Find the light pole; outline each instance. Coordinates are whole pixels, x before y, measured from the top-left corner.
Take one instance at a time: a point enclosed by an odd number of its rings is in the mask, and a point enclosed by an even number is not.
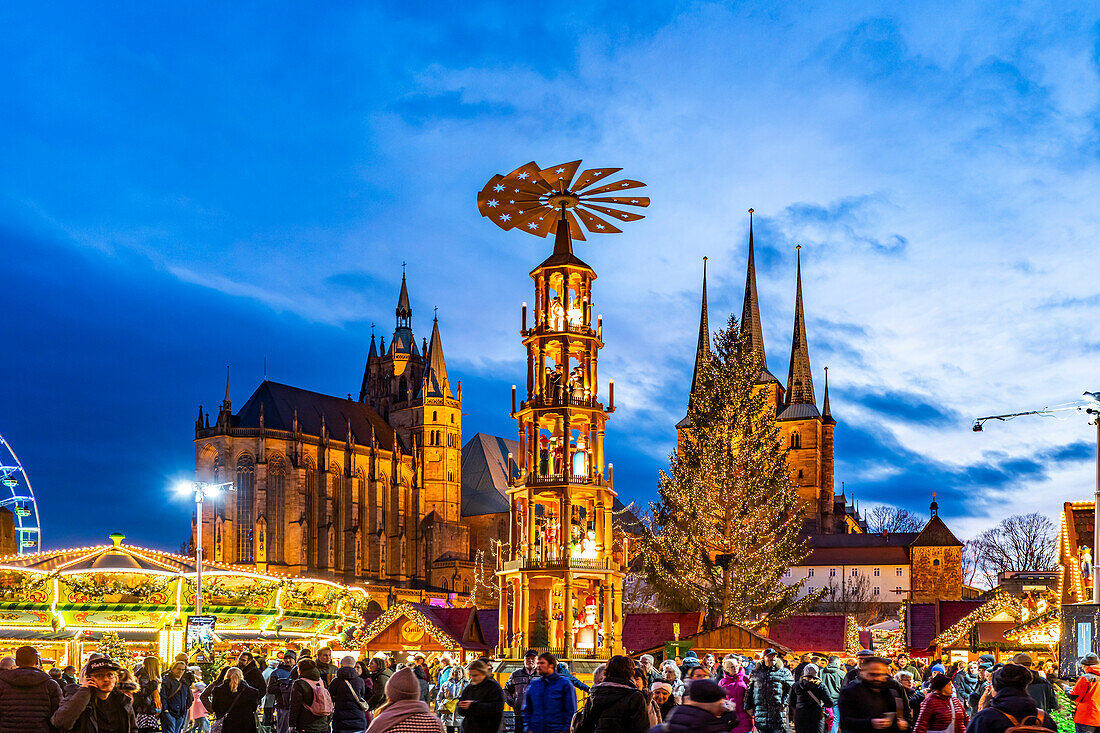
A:
[[[1100,518],[1100,392],[1086,392],[1082,394],[1084,399],[1073,406],[1053,408],[1000,415],[995,415],[977,418],[972,428],[973,432],[982,432],[984,423],[991,420],[1005,421],[1015,417],[1031,415],[1042,415],[1071,410],[1083,411],[1092,416],[1090,424],[1096,426],[1096,474],[1094,492],[1094,528],[1093,567],[1089,570],[1093,582],[1092,604],[1100,604],[1100,578],[1096,577],[1095,567],[1100,558],[1100,526],[1097,522]]]
[[[200,616],[202,612],[202,554],[203,550],[202,535],[202,505],[208,491],[214,497],[224,488],[229,488],[233,486],[233,482],[214,483],[198,481],[182,482],[177,489],[183,493],[192,492],[196,503],[196,528],[195,535],[196,575],[195,616]]]

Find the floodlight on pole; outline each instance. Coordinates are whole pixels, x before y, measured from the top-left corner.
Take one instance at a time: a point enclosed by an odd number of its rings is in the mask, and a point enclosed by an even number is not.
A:
[[[176,485],[176,490],[182,492],[189,491],[193,493],[196,504],[195,557],[196,587],[194,616],[202,615],[202,555],[203,551],[202,534],[202,508],[205,497],[209,493],[212,497],[220,493],[223,488],[230,489],[234,486],[233,482],[217,483],[198,481],[182,482]]]

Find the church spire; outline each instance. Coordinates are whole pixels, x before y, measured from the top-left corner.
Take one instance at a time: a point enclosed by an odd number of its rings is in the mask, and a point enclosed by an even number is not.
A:
[[[710,353],[708,305],[706,270],[707,257],[703,257],[703,272],[702,285],[701,308],[696,358],[694,366],[689,399],[695,394],[698,376],[703,364],[704,359],[708,357]]]
[[[423,381],[418,398],[431,397],[441,397],[453,400],[453,395],[450,389],[438,325],[437,316],[434,320],[432,334],[425,359],[426,364],[423,376]]]
[[[397,328],[411,328],[411,320],[412,312],[407,289],[405,271],[405,266],[403,263],[402,279],[399,299],[396,310]]]
[[[369,386],[372,361],[378,357],[378,353],[373,324],[372,325],[372,331],[367,363],[364,372],[359,399],[359,403],[366,403],[369,395]]]
[[[829,397],[828,376],[828,366],[824,367],[825,379],[823,402],[822,414],[824,422],[836,425],[836,422],[831,413]]]
[[[795,314],[789,371],[787,385],[787,404],[811,404],[815,403],[803,308],[800,261],[800,253],[801,245],[797,245],[798,257]]]
[[[754,210],[750,208],[748,212],[750,216],[749,248],[745,292],[742,316],[740,326],[742,333],[747,333],[750,349],[759,351],[766,372],[766,362],[758,295],[756,280],[753,231],[753,216]]]
[[[230,385],[230,366],[226,365],[227,372],[225,393],[222,408],[224,410],[228,410],[231,408]]]

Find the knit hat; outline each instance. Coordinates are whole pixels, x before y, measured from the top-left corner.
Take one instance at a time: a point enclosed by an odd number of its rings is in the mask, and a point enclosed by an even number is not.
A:
[[[1031,671],[1026,668],[1016,664],[1006,664],[994,672],[993,677],[993,685],[996,691],[1009,687],[1019,689],[1025,689],[1034,680]]]
[[[385,687],[385,694],[388,701],[393,702],[404,700],[419,700],[421,694],[419,681],[411,668],[403,667],[393,673]]]
[[[951,678],[947,675],[942,673],[938,673],[933,676],[929,686],[932,690],[938,692],[942,690],[947,684],[951,682]]]
[[[672,694],[673,690],[672,685],[667,682],[661,681],[654,681],[650,687],[651,691],[655,692],[659,689],[664,689],[667,693]]]
[[[1015,655],[1012,660],[1012,663],[1031,668],[1033,661],[1029,654],[1022,652]]]
[[[929,667],[931,672],[946,673],[946,669],[942,663],[938,662]]]
[[[803,669],[802,674],[803,677],[809,677],[814,678],[818,677],[819,671],[820,671],[818,666],[811,663],[806,665]]]
[[[687,695],[691,701],[699,703],[712,703],[725,699],[726,696],[723,688],[711,679],[704,678],[690,681],[687,686]]]

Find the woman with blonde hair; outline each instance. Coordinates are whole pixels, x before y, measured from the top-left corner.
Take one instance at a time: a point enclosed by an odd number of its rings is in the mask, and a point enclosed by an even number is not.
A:
[[[138,688],[133,697],[133,705],[139,733],[147,731],[159,731],[161,726],[160,716],[161,702],[160,698],[161,672],[159,659],[153,656],[146,656],[137,672],[137,680]]]
[[[201,694],[200,699],[205,708],[215,715],[215,726],[221,721],[221,729],[226,733],[257,733],[255,711],[264,693],[246,684],[244,674],[239,667],[230,667],[222,682],[210,686]]]
[[[462,727],[462,716],[458,709],[458,703],[468,683],[463,665],[456,662],[452,664],[445,680],[439,687],[436,703],[436,711],[448,732],[457,731]]]

